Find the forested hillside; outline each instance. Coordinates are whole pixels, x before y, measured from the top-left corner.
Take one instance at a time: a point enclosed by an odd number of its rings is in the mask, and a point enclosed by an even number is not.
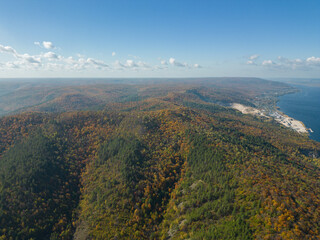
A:
[[[14,81],[10,80],[1,82],[0,96],[0,115],[18,113],[30,111],[53,112],[61,112],[81,110],[103,110],[106,104],[139,101],[151,98],[160,97],[164,97],[171,93],[179,94],[188,92],[195,96],[199,97],[206,101],[225,103],[236,102],[251,105],[254,101],[256,105],[258,99],[269,102],[275,96],[294,91],[294,89],[288,85],[278,82],[264,80],[256,78],[208,78],[186,79],[159,79],[154,79],[52,79],[18,80]]]
[[[268,118],[244,115],[218,103],[237,102],[248,105],[265,101],[267,92],[272,95],[291,90],[284,85],[275,85],[267,81],[258,84],[250,79],[241,83],[216,81],[208,88],[191,81],[186,84],[161,85],[151,84],[145,87],[139,86],[135,97],[104,101],[99,101],[99,109],[84,110],[80,107],[75,111],[62,110],[52,101],[46,111],[33,111],[2,117],[0,123],[0,239],[218,239],[320,239],[320,144],[283,126]]]

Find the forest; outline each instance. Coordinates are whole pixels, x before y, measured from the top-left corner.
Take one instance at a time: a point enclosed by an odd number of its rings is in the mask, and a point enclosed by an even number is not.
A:
[[[163,80],[155,79],[147,83],[135,79],[121,84],[100,82],[86,86],[73,84],[46,87],[46,93],[37,89],[36,96],[31,96],[29,87],[25,87],[25,98],[30,100],[27,107],[20,98],[2,113],[6,116],[0,117],[0,239],[18,240],[65,239],[85,240],[96,239],[300,239],[320,239],[320,143],[281,125],[272,119],[261,116],[245,115],[224,105],[235,102],[250,106],[273,105],[278,95],[296,91],[286,84],[258,79],[209,79]],[[12,87],[0,97],[12,96]]]

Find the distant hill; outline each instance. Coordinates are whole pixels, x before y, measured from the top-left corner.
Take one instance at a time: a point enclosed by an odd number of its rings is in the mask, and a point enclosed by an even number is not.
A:
[[[207,95],[214,96],[214,101],[233,101],[242,102],[248,104],[255,101],[257,97],[262,97],[266,95],[274,96],[292,91],[293,88],[283,83],[276,82],[255,78],[198,78],[182,79],[179,78],[175,79],[75,79],[34,79],[16,80],[4,79],[1,82],[0,101],[0,115],[31,111],[50,112],[60,112],[77,110],[102,109],[105,104],[112,102],[124,102],[142,100],[142,99],[166,96],[170,92],[176,92],[180,93],[192,89],[196,89]]]
[[[272,80],[281,82],[296,85],[301,85],[315,87],[320,87],[320,78],[273,78],[275,79],[270,79]]]

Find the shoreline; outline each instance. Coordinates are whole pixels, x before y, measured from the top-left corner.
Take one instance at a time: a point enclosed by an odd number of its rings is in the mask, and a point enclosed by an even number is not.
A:
[[[295,119],[289,116],[278,110],[273,113],[270,114],[276,121],[285,126],[294,130],[299,133],[306,133],[313,132],[311,128],[307,128],[303,122]]]
[[[310,128],[307,128],[303,122],[295,119],[289,116],[278,110],[274,110],[274,112],[272,112],[266,113],[266,111],[236,103],[233,103],[228,106],[239,111],[244,114],[249,114],[262,117],[268,118],[272,118],[279,123],[301,134],[307,134],[314,131]]]

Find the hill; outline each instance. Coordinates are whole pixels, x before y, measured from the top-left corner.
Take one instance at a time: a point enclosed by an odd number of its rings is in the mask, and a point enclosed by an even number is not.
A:
[[[320,197],[320,143],[310,140],[307,135],[300,134],[282,126],[270,118],[242,114],[225,105],[235,102],[256,107],[260,105],[272,105],[277,95],[295,90],[286,85],[257,79],[228,79],[155,80],[151,83],[143,84],[138,81],[123,85],[110,85],[60,86],[62,92],[72,91],[72,99],[65,93],[49,102],[52,107],[40,109],[39,105],[28,108],[28,112],[2,117],[0,123],[0,239],[248,239],[316,239],[320,237],[319,211]],[[95,101],[88,100],[88,93],[94,89],[105,93],[96,95],[98,109],[87,110],[96,107]],[[133,95],[124,97],[127,91],[132,91]],[[82,106],[82,96],[87,100]],[[74,92],[83,89],[81,94]],[[64,101],[73,107],[68,108]]]
[[[192,79],[79,79],[32,79],[14,80],[6,79],[1,81],[2,88],[0,94],[0,115],[5,115],[31,111],[52,112],[60,112],[80,110],[101,110],[107,104],[117,102],[126,102],[143,100],[150,98],[167,96],[170,92],[181,93],[188,91],[200,92],[197,94],[205,94],[206,97],[213,97],[212,101],[220,101],[227,102],[234,101],[247,104],[250,102],[257,104],[257,99],[262,99],[265,103],[267,98],[294,91],[292,87],[282,83],[254,78],[196,78]]]

